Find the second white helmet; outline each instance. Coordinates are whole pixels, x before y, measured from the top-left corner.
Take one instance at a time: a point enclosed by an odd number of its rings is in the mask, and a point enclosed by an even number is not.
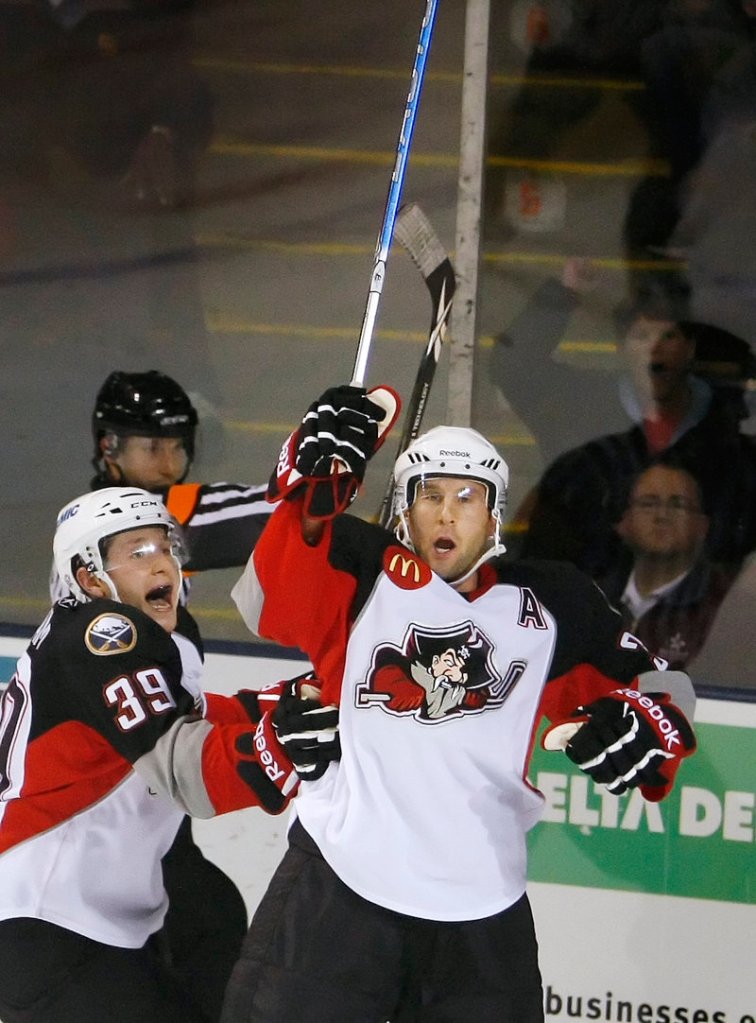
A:
[[[118,599],[117,593],[105,569],[101,542],[110,536],[143,526],[164,526],[171,536],[174,532],[174,523],[160,496],[138,488],[111,487],[98,490],[83,495],[66,504],[58,514],[53,546],[55,567],[65,587],[80,601],[89,600],[76,579],[75,573],[78,565],[83,565],[106,582],[114,598]]]

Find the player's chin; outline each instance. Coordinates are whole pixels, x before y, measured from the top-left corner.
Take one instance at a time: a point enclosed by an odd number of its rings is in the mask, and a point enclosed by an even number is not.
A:
[[[174,631],[177,625],[177,605],[175,602],[158,604],[153,601],[145,600],[143,604],[143,610],[145,614],[167,631],[170,632]]]
[[[459,557],[453,558],[436,558],[431,563],[431,567],[436,574],[442,579],[447,582],[452,582],[461,576],[465,571],[467,567],[467,563],[462,561]]]

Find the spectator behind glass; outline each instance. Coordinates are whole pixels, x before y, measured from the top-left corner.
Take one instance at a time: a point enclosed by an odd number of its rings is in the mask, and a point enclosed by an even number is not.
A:
[[[756,315],[753,282],[756,271],[756,252],[750,227],[756,208],[753,168],[754,130],[756,122],[756,5],[751,0],[741,5],[749,27],[743,44],[720,70],[712,84],[702,114],[702,135],[706,147],[694,173],[688,176],[681,196],[679,221],[669,241],[669,254],[685,258],[689,280],[694,291],[695,314],[704,320],[716,314],[717,321],[754,341],[753,328]]]
[[[674,330],[677,323],[688,319],[688,290],[684,282],[667,278],[663,283],[657,278],[649,279],[635,297],[619,306],[614,315],[615,332],[621,363],[619,376],[597,372],[558,361],[555,355],[569,323],[584,296],[600,284],[597,268],[589,259],[573,258],[566,260],[560,279],[547,278],[508,329],[496,336],[490,369],[496,387],[536,440],[546,464],[565,451],[599,434],[623,430],[643,418],[634,384],[640,378],[641,392],[648,392],[646,363],[638,367],[640,337],[649,338]]]
[[[530,524],[523,543],[523,555],[570,560],[596,579],[629,566],[628,552],[624,551],[615,527],[624,510],[624,497],[633,478],[663,452],[668,452],[688,464],[698,477],[711,522],[705,546],[709,558],[733,568],[756,546],[756,448],[752,439],[741,432],[741,423],[747,413],[742,386],[714,386],[694,374],[696,339],[700,335],[708,366],[719,349],[728,359],[732,350],[740,353],[737,373],[748,373],[753,359],[745,342],[715,328],[687,322],[663,324],[643,316],[630,318],[625,335],[624,349],[633,385],[627,397],[636,402],[637,422],[626,431],[600,436],[559,456],[547,469],[527,503],[524,513]]]
[[[664,4],[656,0],[610,3],[605,0],[572,0],[568,2],[546,1],[527,5],[526,24],[521,25],[526,38],[518,41],[523,4],[492,4],[492,65],[495,71],[508,70],[506,51],[509,40],[529,49],[521,88],[513,95],[506,90],[506,103],[496,104],[496,89],[489,98],[490,108],[490,155],[535,160],[552,160],[569,130],[592,116],[601,102],[602,89],[581,88],[549,89],[531,87],[545,76],[572,79],[583,85],[589,80],[610,78],[639,79],[641,74],[640,56],[644,40],[655,32],[662,23]],[[496,160],[488,160],[486,168],[484,229],[491,233],[501,230],[508,176],[505,168]],[[629,92],[626,102],[635,103],[635,94]]]
[[[673,669],[684,669],[700,649],[731,580],[729,575],[711,564],[703,553],[709,522],[702,505],[701,491],[693,474],[673,459],[662,458],[640,473],[633,485],[625,511],[617,526],[617,533],[633,556],[629,574],[619,570],[598,581],[608,599],[619,609],[628,628],[653,653],[665,658]]]
[[[34,457],[40,408],[53,407],[60,422],[79,420],[82,393],[93,392],[114,364],[153,364],[170,373],[176,367],[190,392],[216,407],[223,398],[210,352],[199,278],[200,264],[194,219],[197,168],[213,133],[215,97],[192,58],[194,43],[193,0],[81,0],[0,2],[0,256],[6,281],[0,318],[5,388],[4,414],[16,427],[17,443],[0,455],[0,477],[16,479],[24,462]],[[71,451],[68,431],[47,431],[45,467],[34,483],[19,481],[28,500],[57,502]]]

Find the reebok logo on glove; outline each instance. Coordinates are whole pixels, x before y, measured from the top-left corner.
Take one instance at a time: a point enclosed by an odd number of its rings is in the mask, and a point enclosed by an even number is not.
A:
[[[277,761],[270,749],[268,743],[265,733],[263,719],[261,719],[256,728],[254,735],[254,745],[258,755],[258,762],[263,766],[265,773],[272,781],[277,783],[285,776],[286,772],[279,766]]]
[[[276,500],[281,496],[285,496],[294,488],[301,484],[303,477],[295,466],[298,433],[296,431],[287,437],[283,444],[279,454],[269,489],[268,500]],[[273,480],[280,489],[281,493],[276,492]]]
[[[268,710],[260,719],[254,731],[246,730],[235,739],[235,751],[238,755],[236,770],[242,781],[253,790],[260,805],[272,813],[279,813],[285,806],[297,782],[297,776],[283,748],[278,744]]]
[[[685,716],[665,692],[642,693],[633,688],[619,688],[593,702],[576,707],[565,721],[557,722],[544,734],[544,748],[563,748],[568,757],[597,783],[603,785],[616,795],[639,786],[645,798],[655,802],[662,799],[669,791],[682,760],[696,750],[695,734]]]
[[[281,477],[292,468],[290,457],[290,445],[291,435],[284,442],[280,451],[276,467],[276,475],[279,479]]]
[[[682,739],[678,728],[664,713],[663,706],[638,691],[630,689],[617,689],[612,695],[617,695],[629,701],[635,701],[657,725],[658,730],[661,734],[667,749],[671,753],[675,753],[674,746],[683,746]]]

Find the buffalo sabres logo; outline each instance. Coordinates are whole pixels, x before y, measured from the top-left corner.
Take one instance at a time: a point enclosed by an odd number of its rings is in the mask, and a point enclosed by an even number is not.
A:
[[[500,705],[525,669],[525,662],[512,662],[504,678],[497,670],[493,660],[493,644],[479,628],[468,620],[456,626],[436,630],[415,625],[410,626],[401,647],[385,643],[374,650],[370,669],[364,683],[358,686],[356,694],[356,707],[379,706],[387,712],[400,715],[412,714],[420,721],[432,723],[469,713],[475,713]]]
[[[136,628],[132,621],[123,615],[116,613],[103,613],[96,618],[88,625],[85,635],[85,643],[90,652],[96,655],[108,655],[125,653],[133,649],[137,641],[137,633]]]

